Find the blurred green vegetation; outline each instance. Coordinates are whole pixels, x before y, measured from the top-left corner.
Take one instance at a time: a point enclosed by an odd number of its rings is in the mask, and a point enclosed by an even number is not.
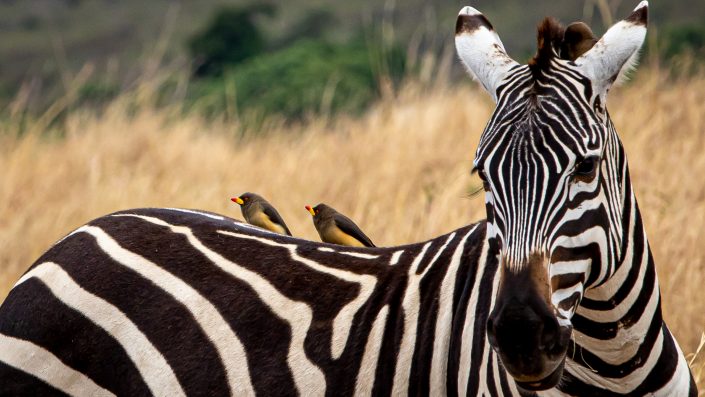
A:
[[[311,114],[360,113],[386,90],[406,77],[417,78],[437,73],[422,64],[428,55],[443,64],[442,55],[452,58],[453,26],[460,3],[447,1],[429,2],[418,0],[401,2],[301,0],[259,2],[240,0],[167,1],[43,0],[32,2],[0,0],[0,57],[6,61],[0,63],[0,113],[20,109],[40,115],[62,98],[69,97],[63,109],[91,106],[100,107],[119,95],[140,86],[141,82],[157,78],[160,104],[174,103],[213,118],[223,114],[234,117],[278,115],[296,120]],[[514,0],[498,0],[478,6],[494,24],[508,50],[519,62],[527,59],[535,49],[535,24],[545,15],[553,15],[564,21],[585,20],[600,35],[611,22],[628,13],[638,1],[604,0],[534,1],[530,7]],[[675,0],[651,4],[650,36],[647,47],[648,59],[669,60],[687,55],[696,64],[705,58],[705,2]],[[455,69],[447,76],[465,78],[456,62],[445,61]]]
[[[336,42],[327,39],[326,30],[334,26],[334,15],[323,10],[317,10],[306,14],[288,30],[286,35],[278,39],[266,39],[255,18],[263,14],[270,17],[275,13],[275,8],[269,4],[250,7],[229,7],[217,11],[214,18],[199,32],[189,40],[189,51],[195,63],[193,80],[186,97],[186,107],[210,116],[234,112],[262,117],[274,114],[290,119],[300,119],[311,113],[336,113],[340,111],[357,114],[379,95],[379,80],[399,81],[405,74],[405,51],[395,43],[382,44],[383,40],[373,32],[358,32],[355,37]]]
[[[225,68],[241,62],[246,59],[259,54],[264,51],[266,44],[263,33],[257,26],[254,19],[258,14],[273,15],[274,7],[266,3],[249,7],[228,7],[218,10],[203,31],[197,33],[189,41],[188,45],[190,53],[196,64],[195,76],[222,75]]]
[[[702,22],[697,24],[692,24],[669,26],[663,29],[659,37],[661,44],[660,55],[667,59],[684,54],[690,55],[695,59],[701,59],[705,58],[705,17]]]
[[[388,78],[399,81],[404,74],[405,54],[399,46],[383,51],[378,47],[361,39],[341,44],[312,39],[302,39],[283,49],[260,55],[228,68],[222,76],[214,76],[193,81],[188,98],[191,107],[208,115],[216,114],[226,111],[226,107],[235,105],[239,112],[254,112],[265,115],[279,114],[289,119],[298,119],[315,112],[332,113],[343,111],[356,114],[379,95],[379,79]]]

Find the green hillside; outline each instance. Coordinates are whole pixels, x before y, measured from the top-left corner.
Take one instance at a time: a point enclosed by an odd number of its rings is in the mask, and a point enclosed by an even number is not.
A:
[[[149,60],[159,59],[161,64],[174,65],[178,69],[188,70],[192,61],[187,51],[189,38],[199,31],[225,6],[247,7],[262,2],[213,0],[196,1],[136,0],[0,0],[0,60],[0,98],[5,98],[0,104],[7,103],[23,84],[29,103],[46,103],[47,99],[62,95],[73,78],[85,64],[90,64],[91,79],[101,81],[87,89],[93,95],[98,96],[125,89],[154,65]],[[358,36],[365,31],[376,31],[405,49],[441,51],[441,46],[451,44],[455,15],[466,2],[446,1],[425,2],[417,0],[398,1],[388,0],[383,2],[366,0],[351,2],[315,0],[311,1],[291,0],[272,2],[274,14],[257,16],[255,21],[271,46],[289,46],[296,35],[319,35],[329,42],[344,42]],[[612,13],[618,17],[625,15],[637,2],[619,0],[563,1],[559,2],[544,0],[525,2],[502,0],[470,2],[484,12],[495,25],[510,53],[518,59],[526,59],[534,50],[534,26],[544,15],[553,15],[566,22],[578,19],[586,20],[599,33]],[[697,26],[705,26],[705,2],[659,0],[651,4],[652,34],[665,34],[698,43],[705,35]],[[679,52],[681,47],[676,46],[666,51]]]

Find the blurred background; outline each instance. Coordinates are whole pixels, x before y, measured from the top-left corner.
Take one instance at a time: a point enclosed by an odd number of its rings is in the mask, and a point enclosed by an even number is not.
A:
[[[261,193],[278,209],[296,237],[319,240],[305,206],[325,202],[352,218],[379,247],[424,241],[486,217],[479,178],[468,173],[479,138],[495,104],[466,74],[456,59],[453,39],[456,15],[465,1],[285,1],[0,0],[0,300],[34,260],[63,235],[98,216],[133,207],[179,207],[209,210],[241,219],[240,209],[228,199],[246,191]],[[653,0],[650,6],[650,25],[640,67],[630,82],[611,91],[608,106],[629,158],[630,170],[659,273],[664,314],[688,358],[701,390],[705,396],[704,312],[701,304],[705,278],[705,78],[705,1]],[[469,2],[488,16],[513,58],[524,63],[535,51],[536,24],[548,14],[566,23],[583,19],[598,34],[627,14],[639,1],[607,0],[533,1],[479,0]]]
[[[465,2],[405,0],[340,2],[316,0],[271,1],[229,0],[180,1],[38,0],[0,0],[0,109],[43,113],[60,98],[66,110],[78,106],[100,106],[147,80],[158,85],[159,104],[180,104],[185,111],[194,111],[208,117],[221,116],[257,121],[272,114],[295,120],[314,113],[360,113],[387,91],[396,88],[403,79],[412,76],[424,82],[447,83],[447,78],[457,76],[461,67],[453,59],[453,30],[456,13]],[[496,26],[510,54],[522,62],[535,52],[534,27],[544,15],[552,15],[567,23],[580,19],[590,24],[598,35],[618,17],[627,14],[637,1],[611,0],[533,1],[525,3],[510,0],[472,1]],[[650,39],[645,51],[647,59],[670,62],[684,55],[702,59],[705,46],[705,2],[688,0],[654,1],[651,6]]]

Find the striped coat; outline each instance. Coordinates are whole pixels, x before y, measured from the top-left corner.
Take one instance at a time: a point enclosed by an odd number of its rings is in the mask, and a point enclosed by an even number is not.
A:
[[[70,234],[41,257],[16,284],[0,311],[0,395],[53,388],[68,392],[128,395],[250,395],[277,395],[456,394],[457,387],[473,396],[481,385],[494,393],[515,391],[486,341],[484,327],[496,281],[497,263],[486,260],[487,247],[484,241],[484,222],[469,226],[427,242],[394,248],[350,249],[277,235],[213,214],[171,209],[143,209],[116,213],[95,220]],[[24,358],[30,355],[51,366],[43,372]],[[490,382],[480,382],[471,373],[484,374]]]

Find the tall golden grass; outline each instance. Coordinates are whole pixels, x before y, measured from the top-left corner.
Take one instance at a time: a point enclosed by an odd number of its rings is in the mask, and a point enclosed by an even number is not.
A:
[[[64,121],[64,137],[54,138],[36,130],[18,137],[19,128],[32,130],[34,126],[11,121],[0,126],[0,296],[4,296],[24,270],[53,242],[90,219],[113,211],[133,207],[158,206],[197,208],[240,217],[240,211],[228,198],[248,190],[261,193],[277,207],[297,237],[318,239],[305,205],[325,201],[356,220],[379,246],[423,241],[485,217],[482,195],[468,194],[481,185],[469,172],[476,144],[493,107],[487,95],[466,84],[455,88],[435,89],[408,88],[384,100],[361,119],[314,120],[296,128],[274,123],[264,126],[261,137],[236,139],[237,126],[225,123],[206,123],[198,118],[144,106],[136,110],[119,99],[104,112],[71,112]],[[664,314],[685,352],[693,356],[705,327],[702,292],[705,285],[705,248],[702,233],[705,228],[705,75],[674,81],[658,70],[646,70],[629,86],[613,90],[609,106],[629,156],[632,175],[660,276]],[[694,357],[692,369],[705,390],[705,368],[702,357]]]

